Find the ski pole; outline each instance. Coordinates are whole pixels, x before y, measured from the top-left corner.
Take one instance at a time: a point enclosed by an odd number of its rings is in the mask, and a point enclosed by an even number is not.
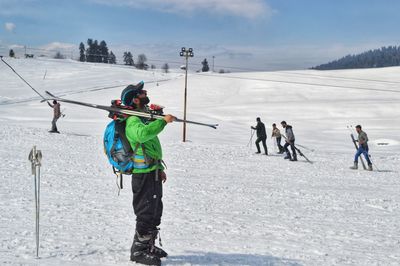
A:
[[[372,155],[368,154],[369,158],[375,169],[379,172],[380,170],[379,169],[371,158],[371,156]]]
[[[46,100],[44,96],[43,96],[35,89],[21,76],[17,73],[15,69],[6,62],[3,60],[3,56],[0,56],[2,62],[6,64],[19,78],[23,81],[34,91],[42,98],[44,99],[42,100]]]
[[[250,149],[251,147],[252,141],[255,131],[251,129],[251,136],[249,141],[247,145]]]
[[[36,233],[36,257],[39,258],[39,236],[40,230],[39,225],[40,225],[39,221],[40,213],[40,170],[42,155],[41,151],[36,149],[36,146],[33,146],[28,158],[31,162],[32,166],[32,173],[34,176],[35,201],[35,215],[36,227],[35,225]]]

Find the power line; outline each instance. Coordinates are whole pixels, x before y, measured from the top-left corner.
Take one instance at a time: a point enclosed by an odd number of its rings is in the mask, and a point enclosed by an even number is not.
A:
[[[308,73],[296,73],[284,71],[279,71],[279,73],[283,73],[291,75],[304,76],[320,77],[324,78],[335,79],[347,80],[356,81],[363,81],[374,82],[385,83],[396,84],[400,84],[400,81],[392,81],[380,80],[370,79],[354,78],[335,76],[331,76],[319,75]]]
[[[372,91],[387,92],[396,93],[400,93],[400,90],[382,89],[367,88],[363,87],[347,86],[336,85],[326,84],[311,83],[303,82],[299,82],[280,80],[267,79],[257,78],[237,77],[230,75],[219,75],[203,74],[206,72],[203,72],[201,76],[219,77],[244,80],[264,81],[271,82],[288,84],[305,85],[313,86],[328,87],[338,88],[351,89],[365,90]]]

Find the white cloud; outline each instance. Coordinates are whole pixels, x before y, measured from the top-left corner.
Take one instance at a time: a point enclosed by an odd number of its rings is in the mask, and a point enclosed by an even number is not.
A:
[[[152,9],[164,12],[175,13],[185,15],[188,13],[193,13],[196,11],[215,13],[223,15],[230,15],[248,18],[249,19],[269,17],[275,12],[265,1],[261,0],[191,0],[189,3],[181,0],[88,0],[100,4],[115,6],[125,6],[133,8],[148,9]]]
[[[16,25],[14,23],[8,22],[4,24],[6,25],[4,26],[7,31],[12,32],[13,32],[16,27]]]
[[[58,50],[63,51],[70,51],[77,50],[78,48],[76,44],[65,43],[57,42],[53,42],[45,45],[43,45],[39,48],[41,49],[49,51],[56,51]]]

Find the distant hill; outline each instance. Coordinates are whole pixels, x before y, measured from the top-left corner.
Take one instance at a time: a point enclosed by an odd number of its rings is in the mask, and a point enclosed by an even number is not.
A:
[[[357,55],[348,55],[340,59],[324,64],[318,66],[312,67],[312,69],[323,70],[344,69],[367,68],[373,68],[395,66],[400,66],[400,46],[390,46],[388,47],[383,47],[379,49],[371,50],[362,53]]]

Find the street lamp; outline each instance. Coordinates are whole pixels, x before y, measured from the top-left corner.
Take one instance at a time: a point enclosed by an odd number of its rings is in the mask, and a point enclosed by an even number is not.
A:
[[[186,62],[185,71],[185,80],[184,99],[184,108],[183,127],[183,142],[187,141],[186,140],[186,116],[187,98],[187,80],[188,62],[188,58],[194,56],[193,49],[191,48],[190,47],[187,51],[185,47],[182,47],[181,49],[180,56],[185,57]]]

